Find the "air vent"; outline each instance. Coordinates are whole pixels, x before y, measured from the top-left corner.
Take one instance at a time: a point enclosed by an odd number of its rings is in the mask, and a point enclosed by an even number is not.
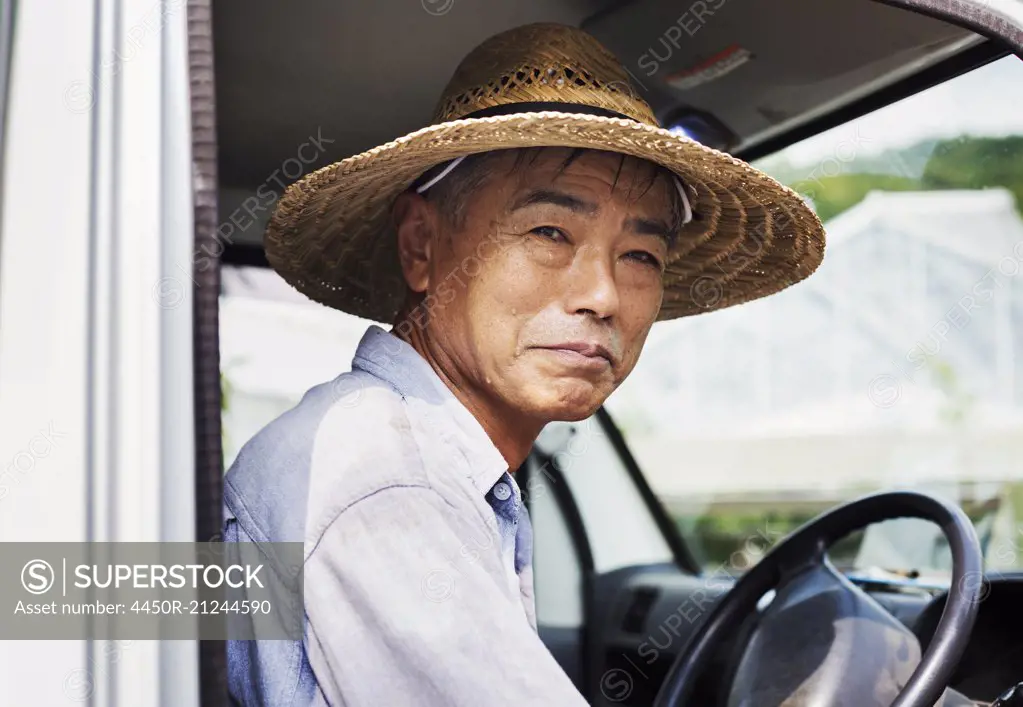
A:
[[[660,592],[657,588],[649,587],[640,587],[633,591],[622,621],[621,628],[623,632],[637,634],[642,633],[649,613]]]

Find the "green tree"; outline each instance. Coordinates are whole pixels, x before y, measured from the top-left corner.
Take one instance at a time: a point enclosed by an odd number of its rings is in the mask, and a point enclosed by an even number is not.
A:
[[[764,161],[763,166],[770,170],[772,165],[781,172],[773,173],[798,192],[811,198],[818,215],[826,222],[862,201],[870,191],[896,191],[1007,188],[1015,197],[1017,208],[1023,215],[1023,134],[999,138],[967,136],[942,141],[926,140],[899,150],[890,150],[878,155],[860,157],[845,163],[842,173],[830,176],[815,176],[813,170],[796,171],[784,160]]]
[[[822,221],[827,221],[862,201],[869,192],[876,190],[893,192],[898,191],[916,191],[922,188],[918,180],[895,175],[854,173],[821,178],[813,181],[801,181],[791,185],[796,191],[812,198],[815,210]]]
[[[1023,212],[1023,135],[1001,138],[963,137],[938,143],[924,170],[921,181],[925,189],[979,189],[1004,186],[1014,194],[1018,211]]]

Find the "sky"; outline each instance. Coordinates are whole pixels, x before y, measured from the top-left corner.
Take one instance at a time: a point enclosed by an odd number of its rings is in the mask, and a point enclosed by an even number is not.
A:
[[[886,149],[905,147],[927,138],[948,138],[964,134],[999,137],[1011,134],[1023,134],[1023,110],[1020,106],[1020,98],[1023,94],[1023,60],[1012,55],[1004,58],[862,117],[787,148],[784,154],[796,165],[807,165],[835,155],[843,159],[852,145],[862,156],[877,153]]]

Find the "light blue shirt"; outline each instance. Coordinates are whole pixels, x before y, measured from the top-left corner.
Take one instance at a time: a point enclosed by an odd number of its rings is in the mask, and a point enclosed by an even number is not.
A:
[[[334,705],[347,707],[432,705],[569,707],[586,703],[537,636],[533,597],[531,528],[519,489],[504,460],[479,423],[411,346],[375,325],[369,328],[359,345],[349,373],[310,390],[297,406],[262,429],[241,451],[225,479],[225,542],[302,541],[305,549],[305,640],[228,642],[229,691],[239,704],[277,706]]]

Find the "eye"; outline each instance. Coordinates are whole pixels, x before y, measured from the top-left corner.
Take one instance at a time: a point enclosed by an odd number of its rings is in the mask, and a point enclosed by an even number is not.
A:
[[[639,263],[647,265],[661,271],[663,267],[659,259],[650,253],[643,251],[630,251],[624,256]]]
[[[566,242],[568,239],[564,232],[559,228],[551,226],[539,226],[531,230],[531,233],[535,233],[545,239],[555,242]]]

